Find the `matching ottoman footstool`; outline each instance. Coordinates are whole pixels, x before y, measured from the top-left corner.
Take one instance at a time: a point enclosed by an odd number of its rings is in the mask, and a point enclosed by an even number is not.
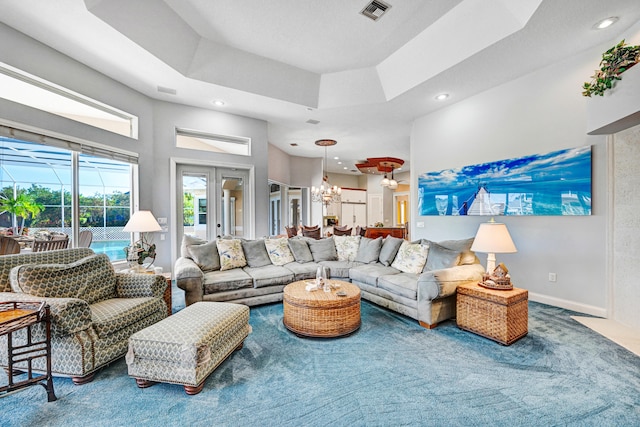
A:
[[[239,304],[219,302],[196,302],[175,314],[155,324],[132,335],[129,340],[129,348],[126,358],[129,375],[135,378],[139,388],[149,387],[158,381],[183,385],[186,393],[192,395],[200,392],[208,375],[218,366],[235,350],[242,348],[243,342],[250,332],[249,319],[249,307]]]

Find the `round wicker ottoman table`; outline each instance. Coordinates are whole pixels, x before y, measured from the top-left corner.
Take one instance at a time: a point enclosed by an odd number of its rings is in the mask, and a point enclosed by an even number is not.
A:
[[[360,306],[360,290],[357,286],[347,282],[336,280],[330,280],[333,289],[329,292],[325,292],[321,289],[313,291],[306,291],[307,281],[297,281],[286,286],[283,291],[283,309],[284,313],[283,320],[285,327],[297,335],[309,337],[337,337],[347,335],[357,330],[361,325]],[[336,293],[342,293],[347,295],[341,296]]]

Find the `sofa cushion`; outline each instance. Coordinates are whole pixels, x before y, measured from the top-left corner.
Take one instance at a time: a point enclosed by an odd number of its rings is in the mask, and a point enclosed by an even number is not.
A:
[[[458,265],[461,255],[460,251],[449,249],[434,242],[430,242],[426,263],[424,267],[424,271],[430,271],[453,267]]]
[[[90,304],[106,299],[116,297],[116,279],[114,270],[109,258],[106,254],[94,254],[69,264],[27,264],[15,267],[11,270],[10,277],[11,287],[14,292],[20,292],[35,296],[49,298],[75,298],[83,300]]]
[[[188,245],[186,248],[190,258],[198,265],[202,271],[213,271],[221,269],[219,255],[216,242],[213,241],[202,244],[198,244]]]
[[[314,262],[338,260],[338,256],[336,250],[335,243],[333,237],[329,238],[316,240],[307,240],[308,246],[312,254]]]
[[[473,243],[474,239],[472,236],[471,238],[456,240],[448,240],[437,242],[439,245],[451,250],[458,251],[461,255],[459,262],[459,265],[465,265],[474,264],[479,262],[474,252],[470,249]],[[429,244],[433,242],[423,239],[423,243]]]
[[[335,236],[333,237],[335,245],[338,258],[338,261],[354,261],[357,255],[359,248],[360,240],[361,236]]]
[[[245,256],[242,247],[241,240],[237,239],[218,239],[216,242],[220,258],[221,270],[228,270],[243,267],[247,265]]]
[[[398,273],[400,274],[384,275],[378,278],[377,287],[388,291],[394,294],[402,296],[413,300],[417,300],[417,283],[418,275],[411,273]]]
[[[281,266],[276,266],[269,264],[271,265],[256,268],[254,267],[244,267],[243,269],[253,280],[253,286],[257,288],[275,285],[279,285],[288,284],[292,282],[294,278],[294,274],[289,270]]]
[[[359,282],[368,284],[376,287],[379,276],[397,274],[401,272],[393,267],[383,265],[379,263],[375,263],[373,264],[365,264],[351,268],[349,272],[349,278],[354,282]]]
[[[424,267],[428,255],[429,247],[418,243],[411,243],[404,241],[401,245],[395,258],[391,266],[403,272],[408,273],[420,274]]]
[[[129,326],[147,317],[154,315],[164,303],[164,301],[150,297],[142,298],[116,298],[104,300],[90,305],[90,307],[94,329],[100,338],[104,338]]]
[[[291,262],[296,261],[291,250],[288,245],[288,239],[283,237],[284,238],[270,239],[265,240],[265,245],[267,252],[272,264],[276,266],[282,266]]]
[[[390,235],[385,238],[381,248],[378,260],[380,263],[386,266],[390,266],[395,258],[399,249],[401,245],[404,241],[404,239],[395,237]]]
[[[242,247],[246,260],[247,265],[250,267],[260,267],[264,266],[271,265],[271,261],[265,246],[265,242],[262,238],[258,240],[242,240],[241,243]]]
[[[362,265],[362,263],[346,261],[341,261],[338,260],[334,261],[322,261],[318,263],[328,269],[328,277],[335,279],[349,279],[349,272],[351,268],[357,266]]]
[[[313,256],[309,248],[308,244],[306,240],[301,238],[288,238],[288,244],[294,257],[296,262],[301,263],[313,262]]]
[[[375,239],[361,237],[359,246],[358,253],[354,261],[365,263],[374,263],[378,261],[379,256],[382,244],[382,236]]]
[[[205,273],[203,279],[204,294],[208,294],[222,291],[233,290],[249,287],[253,287],[253,278],[246,273],[242,268],[235,268],[237,269],[223,270]]]
[[[300,263],[296,262],[292,262],[287,264],[283,266],[294,274],[294,280],[298,280],[311,279],[315,278],[318,264],[314,262]]]
[[[180,252],[180,256],[189,258],[190,256],[188,249],[189,246],[206,244],[207,241],[197,237],[185,234],[182,239]]]

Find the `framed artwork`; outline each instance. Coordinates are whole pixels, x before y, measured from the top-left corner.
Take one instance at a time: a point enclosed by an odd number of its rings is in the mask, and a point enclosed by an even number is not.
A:
[[[418,215],[485,215],[489,216],[506,215],[591,215],[591,146],[580,147],[510,159],[421,174],[418,178]]]

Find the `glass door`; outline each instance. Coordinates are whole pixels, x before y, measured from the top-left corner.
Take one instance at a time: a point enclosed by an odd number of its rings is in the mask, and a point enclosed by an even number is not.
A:
[[[250,198],[246,190],[249,174],[247,170],[189,165],[177,165],[178,188],[177,215],[178,231],[178,242],[181,242],[184,235],[189,235],[210,241],[223,236],[250,237],[250,218],[249,214]]]
[[[247,185],[249,178],[249,172],[245,170],[235,169],[216,168],[216,213],[219,220],[216,224],[216,237],[226,236],[243,237],[249,238],[251,234],[250,215],[249,209],[250,203],[250,194],[247,194]]]
[[[178,240],[181,243],[183,235],[191,235],[208,241],[212,238],[211,223],[215,220],[210,213],[210,205],[209,201],[212,200],[211,194],[213,186],[211,181],[215,176],[215,170],[212,168],[205,168],[192,166],[178,165],[177,169],[178,183],[177,181],[178,188],[176,194],[178,194],[177,208]]]

